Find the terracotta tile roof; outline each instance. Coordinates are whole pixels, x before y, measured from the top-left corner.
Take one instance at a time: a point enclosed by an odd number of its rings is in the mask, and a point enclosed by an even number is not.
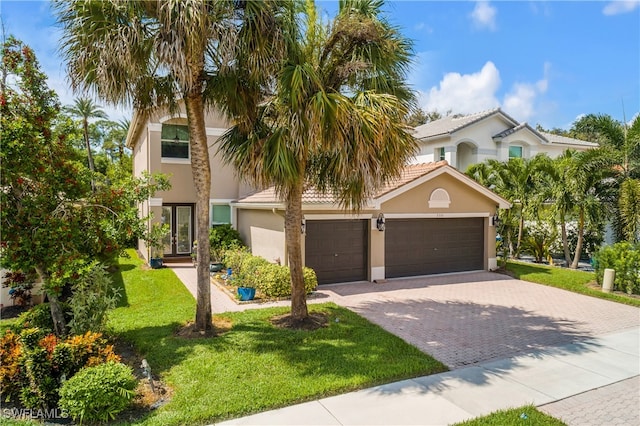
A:
[[[467,126],[499,112],[505,115],[499,108],[495,108],[463,116],[450,116],[415,127],[413,136],[418,139],[428,138],[437,136],[450,134]]]
[[[423,176],[428,173],[449,164],[445,161],[440,161],[433,163],[429,163],[413,164],[405,166],[400,176],[396,179],[390,181],[380,188],[373,198],[378,198],[402,186]],[[260,191],[238,200],[238,203],[274,204],[282,202],[277,195],[274,188],[271,187],[265,190]],[[323,193],[314,188],[310,188],[303,193],[302,200],[303,204],[334,204],[336,201],[334,196],[329,193]]]

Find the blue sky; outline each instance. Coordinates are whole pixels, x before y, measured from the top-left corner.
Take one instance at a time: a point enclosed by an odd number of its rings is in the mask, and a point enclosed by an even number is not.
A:
[[[428,110],[451,111],[455,113],[470,113],[499,106],[516,119],[550,128],[568,128],[578,116],[590,113],[605,113],[622,120],[624,105],[627,121],[640,111],[640,0],[619,1],[388,1],[385,7],[388,19],[413,41],[416,59],[408,79],[418,93],[421,106]],[[48,2],[1,0],[0,13],[7,32],[15,35],[34,48],[43,68],[48,75],[50,86],[57,91],[63,104],[71,104],[73,97],[66,82],[63,63],[57,52],[59,33]],[[127,116],[130,111],[106,106],[105,110],[115,119]],[[318,4],[330,13],[336,10],[336,2],[322,1]]]

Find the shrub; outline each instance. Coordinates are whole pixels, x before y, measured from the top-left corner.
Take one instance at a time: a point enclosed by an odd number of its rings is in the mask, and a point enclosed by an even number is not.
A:
[[[255,271],[253,278],[255,287],[266,297],[287,297],[291,295],[291,277],[289,267],[270,263],[261,266]],[[315,272],[310,268],[303,268],[304,283],[306,292],[309,293],[317,287],[317,280]]]
[[[60,389],[60,397],[59,406],[67,411],[75,420],[79,419],[81,423],[86,420],[93,421],[104,421],[113,420],[117,414],[126,409],[135,393],[136,380],[132,373],[131,368],[121,363],[110,362],[96,366],[84,368],[70,379],[65,382]]]
[[[69,304],[72,312],[72,318],[68,325],[72,334],[81,334],[91,331],[98,332],[103,330],[107,317],[108,312],[116,306],[120,296],[119,289],[114,288],[112,279],[111,279],[104,266],[97,263],[92,263],[87,269],[83,271],[73,286],[73,295],[70,300]]]
[[[232,268],[233,273],[236,274],[241,270],[241,266],[246,257],[252,256],[250,252],[246,249],[232,249],[225,252],[223,256],[223,261],[227,268]]]
[[[74,336],[62,341],[52,334],[46,334],[43,330],[36,328],[26,328],[18,335],[9,329],[0,340],[0,394],[6,401],[18,398],[26,408],[37,409],[55,407],[58,399],[58,389],[61,382],[75,374],[85,366],[93,366],[107,362],[120,360],[106,340],[99,333],[89,333],[79,336]]]
[[[261,257],[257,256],[251,255],[244,257],[238,271],[234,273],[236,274],[237,285],[256,288],[256,278],[255,276],[258,269],[259,268],[266,265],[271,265],[268,261]]]
[[[621,242],[610,246],[603,247],[596,253],[594,265],[598,284],[602,285],[604,270],[608,268],[615,270],[614,290],[623,291],[629,294],[640,294],[640,244],[633,245],[627,242]]]
[[[224,224],[211,227],[209,235],[211,260],[219,261],[223,259],[224,252],[228,250],[233,250],[243,248],[244,244],[238,231],[233,228],[228,224]]]
[[[43,303],[33,307],[20,315],[15,325],[15,331],[19,333],[22,330],[28,328],[37,328],[46,333],[53,332],[54,327],[51,315],[50,308],[48,303]],[[66,320],[71,320],[71,310],[68,304],[64,303],[63,302],[62,307]]]
[[[13,397],[17,397],[21,388],[21,373],[20,362],[22,351],[19,335],[10,330],[6,330],[0,341],[0,394],[5,400],[9,400]]]

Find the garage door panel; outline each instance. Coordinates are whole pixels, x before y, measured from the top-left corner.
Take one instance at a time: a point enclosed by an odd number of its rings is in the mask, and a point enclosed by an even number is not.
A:
[[[483,269],[484,247],[484,220],[480,218],[447,219],[388,219],[386,223],[385,238],[385,274],[388,278]]]
[[[324,284],[340,282],[359,281],[367,279],[367,256],[368,250],[367,239],[367,221],[361,220],[336,220],[314,221],[307,220],[306,225],[305,250],[305,264],[315,270],[319,284]]]

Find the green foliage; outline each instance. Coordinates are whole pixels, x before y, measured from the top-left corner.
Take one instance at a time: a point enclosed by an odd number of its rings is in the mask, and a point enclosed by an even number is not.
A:
[[[80,276],[75,282],[72,289],[73,294],[69,302],[72,314],[72,319],[69,323],[71,334],[83,334],[89,331],[100,332],[104,330],[108,312],[116,306],[120,296],[120,289],[114,287],[110,276],[104,267],[95,262],[80,272]]]
[[[531,223],[527,223],[527,228],[523,242],[523,249],[532,254],[537,262],[540,263],[550,258],[551,253],[558,250],[557,241],[558,234],[556,229],[547,222],[541,220]]]
[[[162,258],[163,256],[165,243],[164,240],[169,233],[170,232],[170,228],[169,224],[154,223],[152,226],[150,231],[145,239],[147,243],[151,249],[151,258]]]
[[[261,292],[261,294],[268,298],[286,297],[291,296],[291,284],[290,271],[288,267],[269,263],[260,266],[256,269],[254,274],[250,278],[251,287],[254,287]],[[305,288],[306,293],[311,293],[317,286],[317,279],[314,271],[310,268],[304,268],[303,272]]]
[[[564,268],[511,261],[507,261],[507,269],[510,275],[522,280],[550,286],[598,298],[610,300],[628,305],[640,307],[640,299],[612,293],[605,293],[598,289],[593,288],[589,285],[594,282],[596,278],[595,273]]]
[[[53,322],[51,318],[51,310],[48,303],[41,303],[22,313],[16,322],[15,327],[18,331],[27,328],[37,328],[47,333],[53,333]],[[63,303],[62,306],[66,319],[71,319],[71,309],[68,304]]]
[[[233,228],[230,224],[224,224],[222,225],[218,225],[211,228],[209,234],[210,247],[211,261],[220,261],[223,259],[224,253],[229,250],[236,250],[245,246],[238,231]]]
[[[640,244],[633,244],[626,242],[621,242],[610,246],[605,246],[600,249],[595,257],[595,270],[598,283],[602,285],[604,270],[608,268],[615,270],[614,290],[622,291],[631,294],[640,294]]]
[[[488,415],[469,420],[459,423],[454,424],[453,426],[520,426],[524,425],[547,426],[566,426],[565,423],[542,412],[532,405],[523,407],[499,410]]]
[[[135,394],[134,390],[137,383],[130,367],[121,363],[110,362],[93,367],[88,367],[83,369],[70,379],[65,382],[60,389],[60,399],[59,404],[61,408],[66,410],[75,420],[79,419],[81,424],[84,420],[95,421],[104,421],[113,420],[117,414],[126,409]]]
[[[61,383],[84,367],[97,365],[110,361],[119,361],[119,357],[114,353],[113,348],[100,334],[90,333],[61,340],[54,335],[37,328],[25,328],[19,335],[7,329],[0,340],[0,394],[6,401],[19,399],[23,406],[30,409],[43,409],[55,407],[58,400],[58,390]]]
[[[257,256],[249,255],[244,258],[238,270],[233,272],[235,276],[234,279],[236,280],[235,284],[239,286],[256,288],[257,279],[256,275],[259,268],[269,265],[271,264],[264,258]]]
[[[223,261],[227,268],[232,268],[233,274],[237,273],[240,269],[244,260],[252,255],[248,249],[235,249],[225,251],[223,255]]]
[[[130,250],[131,258],[120,258],[121,273],[128,297],[128,305],[115,309],[108,324],[122,338],[130,342],[145,356],[152,368],[172,385],[173,395],[168,403],[152,413],[143,421],[147,425],[211,424],[219,421],[398,380],[445,371],[446,367],[428,355],[351,311],[332,304],[309,305],[310,313],[327,315],[327,326],[313,332],[278,328],[271,323],[273,316],[286,314],[288,308],[253,309],[242,312],[224,314],[223,318],[232,324],[231,329],[212,338],[200,339],[185,339],[175,335],[176,327],[192,319],[196,301],[171,270],[141,270],[142,261]]]
[[[46,86],[46,76],[41,72],[33,50],[11,37],[2,46],[2,67],[3,83],[0,98],[0,122],[3,134],[0,149],[0,160],[2,164],[0,200],[0,226],[5,244],[0,262],[4,268],[12,270],[36,271],[44,283],[43,287],[53,305],[57,305],[57,298],[65,287],[78,278],[77,271],[87,266],[95,259],[113,261],[133,237],[143,237],[146,232],[146,218],[139,218],[137,204],[149,198],[155,191],[169,188],[167,177],[146,175],[109,182],[105,179],[95,179],[95,190],[91,190],[94,176],[83,164],[83,160],[65,133],[55,134],[51,129],[59,109],[56,94]],[[59,317],[56,332],[64,333],[64,319]]]

